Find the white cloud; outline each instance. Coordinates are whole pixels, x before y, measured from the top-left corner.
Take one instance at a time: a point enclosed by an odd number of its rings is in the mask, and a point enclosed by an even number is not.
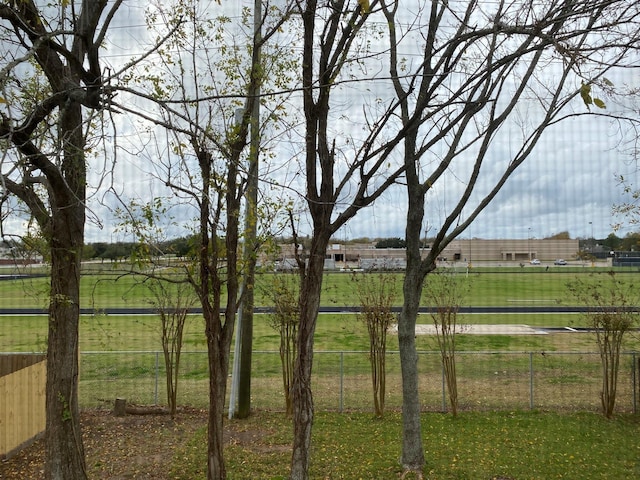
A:
[[[565,122],[549,131],[526,162],[507,184],[491,205],[478,218],[465,235],[486,238],[525,238],[529,235],[539,238],[561,231],[569,231],[572,236],[586,237],[593,234],[600,239],[612,231],[611,206],[621,201],[621,190],[617,185],[615,174],[637,175],[635,169],[626,164],[624,156],[618,152],[616,130],[606,121],[590,117]],[[339,234],[351,238],[367,236],[371,237],[404,236],[406,208],[405,195],[401,187],[394,187],[371,207],[359,213]],[[127,145],[128,157],[121,149],[113,178],[122,183],[116,190],[146,197],[167,194],[166,189],[154,182],[150,172],[150,155],[136,157],[134,153],[141,144],[135,124],[121,121],[117,135],[124,135],[119,143]],[[122,12],[121,24],[108,39],[109,62],[116,64],[149,44],[144,27],[142,9],[130,2],[125,2],[126,10]],[[464,173],[460,170],[448,173],[429,195],[426,207],[427,223],[432,234],[451,208],[457,192],[464,186]],[[335,111],[336,115],[344,114],[348,105],[357,109],[349,114],[349,119],[337,117],[332,127],[355,137],[360,134],[355,125],[362,120],[361,98],[364,92],[360,87],[342,89],[344,97]],[[496,142],[491,152],[491,161],[484,172],[490,175],[499,173],[497,164],[507,162],[519,147],[517,130],[513,128]],[[301,180],[299,165],[290,159],[297,146],[283,148],[279,153],[284,160],[281,169],[273,169],[271,174],[284,184]],[[87,228],[87,241],[110,238],[112,221],[108,209],[92,203],[91,207],[104,226],[101,230],[90,224]],[[223,2],[223,8],[211,1],[206,10],[210,13],[217,12],[239,17],[241,6],[251,6],[253,2]],[[615,84],[632,83],[638,79],[631,73],[615,72]],[[532,115],[533,104],[520,106],[524,123]],[[407,24],[416,19],[416,12],[407,7]],[[479,183],[479,190],[484,191],[492,186],[491,180]],[[381,96],[385,90],[377,89],[373,93]],[[577,99],[576,110],[584,108]]]

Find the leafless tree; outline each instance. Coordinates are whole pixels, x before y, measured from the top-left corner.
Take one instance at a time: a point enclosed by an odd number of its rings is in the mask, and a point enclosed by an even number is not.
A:
[[[381,419],[384,415],[386,388],[386,357],[387,335],[389,330],[395,319],[392,308],[397,297],[396,279],[398,275],[385,273],[355,273],[352,278],[356,283],[356,289],[360,304],[361,310],[358,316],[367,327],[369,339],[369,358],[371,370],[375,416]]]
[[[393,124],[392,119],[396,104],[383,105],[373,118],[351,119],[344,112],[344,99],[335,98],[337,90],[342,83],[359,78],[359,61],[369,56],[366,34],[376,32],[367,28],[369,15],[357,1],[335,0],[326,1],[311,0],[298,3],[302,34],[302,106],[305,117],[304,130],[304,143],[301,169],[306,177],[304,197],[312,226],[311,240],[306,263],[301,265],[300,318],[297,339],[298,354],[296,358],[292,391],[293,405],[293,447],[290,478],[294,480],[308,479],[311,450],[311,436],[314,414],[311,380],[314,336],[322,288],[325,254],[332,235],[361,209],[373,203],[400,175],[400,169],[389,169],[389,155],[402,136],[392,129],[387,135],[385,128]],[[361,83],[357,88],[362,91],[367,89]],[[364,108],[369,107],[367,98]]]
[[[403,11],[398,3],[381,0],[381,5],[389,27],[390,49],[390,74],[401,110],[401,119],[408,133],[402,142],[408,200],[406,229],[407,267],[404,285],[404,306],[398,322],[403,384],[403,430],[402,463],[406,472],[421,472],[424,464],[418,391],[418,360],[415,347],[415,325],[425,277],[436,268],[436,260],[445,247],[472,223],[497,194],[520,165],[534,152],[544,133],[557,126],[560,121],[599,111],[603,114],[606,105],[597,92],[605,92],[613,69],[633,64],[638,46],[639,5],[635,2],[606,0],[585,3],[557,1],[531,2],[425,2],[417,12],[416,23],[424,24],[421,37],[411,36],[400,20]],[[441,213],[430,251],[423,254],[421,236],[427,219],[431,228],[437,222],[425,218],[426,195],[447,181],[447,173],[460,187],[448,189],[446,211]],[[398,47],[409,38],[421,43],[420,75],[406,76],[406,60]],[[511,153],[506,157],[496,148],[502,135],[509,144]]]
[[[431,309],[430,315],[436,330],[436,337],[441,356],[443,369],[446,381],[451,413],[456,417],[458,406],[458,396],[455,352],[456,348],[456,335],[461,332],[456,318],[465,293],[465,286],[455,272],[447,271],[437,271],[431,275],[426,286],[425,301]]]
[[[273,282],[265,293],[267,297],[274,306],[274,311],[271,315],[270,325],[279,333],[280,340],[279,351],[282,369],[283,387],[285,398],[285,406],[287,415],[291,415],[293,411],[291,392],[291,388],[293,380],[294,362],[296,355],[296,340],[299,317],[299,280],[296,274],[283,273],[273,276]]]
[[[569,291],[581,304],[588,307],[584,315],[589,326],[594,330],[600,355],[602,374],[601,405],[603,414],[607,419],[614,416],[621,353],[625,335],[637,325],[639,316],[635,309],[638,302],[637,288],[633,285],[618,278],[612,270],[603,278],[604,274],[592,275],[587,279],[577,278],[568,285]]]
[[[249,139],[252,112],[256,102],[267,101],[258,94],[265,81],[263,64],[255,58],[258,51],[287,20],[287,7],[268,9],[269,15],[264,15],[262,33],[255,29],[240,41],[228,35],[230,17],[210,15],[198,1],[190,1],[160,6],[152,11],[150,24],[161,27],[160,36],[173,25],[179,25],[170,45],[171,49],[162,53],[151,66],[141,70],[125,92],[136,95],[136,101],[151,105],[147,112],[121,103],[117,106],[167,131],[168,141],[161,145],[164,150],[153,159],[153,175],[173,193],[175,203],[182,203],[183,211],[195,217],[195,230],[198,238],[195,265],[185,265],[184,272],[194,290],[203,311],[209,363],[209,398],[207,479],[225,479],[227,474],[224,459],[223,423],[228,378],[231,342],[240,303],[242,299],[241,276],[245,267],[241,253],[243,200],[247,187],[247,146]],[[270,121],[276,118],[279,105],[271,103]],[[289,57],[279,52],[283,62]],[[188,224],[194,219],[186,218],[183,223]],[[286,82],[283,75],[275,80]],[[244,245],[252,250],[255,245]]]
[[[160,317],[161,325],[161,339],[165,368],[165,375],[167,394],[167,402],[171,416],[175,417],[177,410],[177,398],[179,381],[180,363],[183,341],[183,333],[189,310],[195,302],[191,286],[183,282],[169,282],[157,276],[148,279],[145,283],[152,294],[151,302]]]

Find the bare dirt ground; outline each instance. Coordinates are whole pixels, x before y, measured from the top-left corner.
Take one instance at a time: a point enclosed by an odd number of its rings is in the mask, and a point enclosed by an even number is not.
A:
[[[96,410],[84,411],[81,416],[87,467],[90,478],[115,480],[140,479],[169,480],[171,462],[175,451],[187,442],[196,430],[205,426],[207,422],[206,411],[193,409],[182,410],[174,420],[168,415],[127,415],[123,417],[117,417],[105,410]],[[44,475],[44,443],[39,440],[8,460],[0,462],[0,479],[23,480],[41,480]]]

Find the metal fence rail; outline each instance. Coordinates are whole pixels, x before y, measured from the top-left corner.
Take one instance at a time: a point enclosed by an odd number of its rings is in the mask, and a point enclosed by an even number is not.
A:
[[[595,352],[523,352],[490,351],[488,352],[456,352],[459,410],[514,410],[533,409],[563,411],[596,411],[600,410],[601,370],[599,354]],[[116,397],[125,397],[130,403],[147,404],[166,404],[165,368],[162,352],[150,351],[152,352],[85,352],[81,353],[80,380],[80,403],[83,408],[111,404]],[[368,351],[316,351],[314,355],[312,384],[315,409],[329,411],[359,410],[373,411],[372,389],[369,371]],[[252,406],[258,409],[285,409],[280,359],[277,351],[257,351],[253,353]],[[205,408],[208,401],[208,372],[206,352],[182,352],[179,377],[178,404]],[[439,352],[419,352],[420,394],[424,410],[447,411],[448,403],[444,374]],[[640,393],[639,352],[627,352],[621,357],[616,407],[618,412],[637,412]],[[386,409],[401,409],[401,386],[399,353],[391,350],[386,356]]]

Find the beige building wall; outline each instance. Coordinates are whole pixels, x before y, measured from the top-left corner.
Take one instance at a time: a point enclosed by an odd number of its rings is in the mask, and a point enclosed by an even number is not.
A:
[[[579,249],[579,240],[503,239],[460,239],[452,242],[439,257],[448,261],[516,262],[521,263],[536,259],[544,261],[552,261],[556,259],[575,259]],[[385,258],[405,258],[405,250],[388,248],[380,249],[375,248],[375,244],[347,244],[345,249],[343,245],[338,249],[334,246],[326,253],[330,256],[338,251],[340,255],[346,251],[347,261],[351,262],[358,259]],[[425,247],[424,252],[429,252]]]
[[[525,263],[535,259],[548,262],[558,259],[574,260],[579,250],[579,240],[525,239],[459,239],[453,241],[441,254],[439,258],[451,262],[459,261],[464,262],[508,262]],[[397,248],[375,248],[375,243],[365,244],[331,243],[327,249],[326,257],[330,264],[339,268],[347,263],[351,267],[356,266],[360,260],[381,259],[405,259],[405,249]],[[280,245],[280,251],[279,260],[283,260],[293,258],[293,249],[291,245]],[[425,248],[423,253],[427,254],[429,250]]]
[[[519,262],[527,262],[534,259],[538,259],[542,261],[552,261],[556,259],[575,259],[579,249],[579,240],[542,240],[538,239],[506,240],[460,239],[452,242],[443,252],[441,257],[446,257],[448,261],[462,260],[467,262],[488,261],[506,262],[510,261]]]

